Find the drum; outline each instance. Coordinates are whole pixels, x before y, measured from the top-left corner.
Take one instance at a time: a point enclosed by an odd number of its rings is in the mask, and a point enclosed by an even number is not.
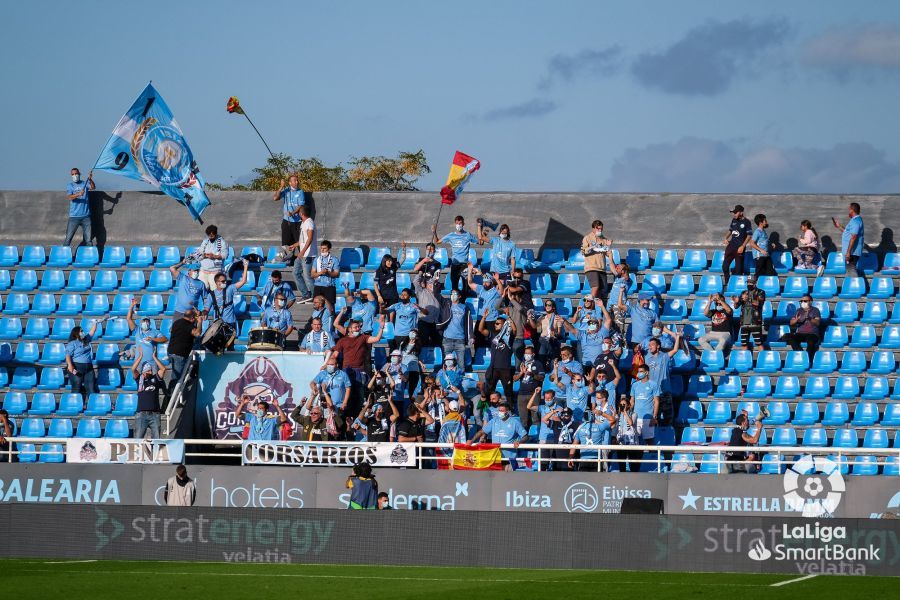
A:
[[[216,355],[221,355],[233,342],[236,336],[235,329],[230,325],[219,319],[212,322],[207,329],[201,341],[201,346],[208,351]]]
[[[285,336],[281,331],[273,328],[263,327],[259,327],[250,330],[249,335],[249,343],[248,348],[254,350],[283,350],[285,343]]]

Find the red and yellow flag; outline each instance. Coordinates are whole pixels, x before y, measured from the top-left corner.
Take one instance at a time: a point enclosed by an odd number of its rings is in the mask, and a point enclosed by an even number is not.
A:
[[[502,458],[499,444],[454,444],[454,448],[452,460],[451,469],[458,470],[502,470]]]
[[[456,150],[451,166],[447,182],[441,190],[442,203],[451,206],[462,192],[465,185],[472,174],[480,168],[480,160]]]
[[[241,106],[237,97],[233,96],[228,99],[226,107],[227,112],[230,113],[245,114]]]

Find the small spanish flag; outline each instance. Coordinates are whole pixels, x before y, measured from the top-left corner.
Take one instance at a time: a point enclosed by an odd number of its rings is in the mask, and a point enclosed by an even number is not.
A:
[[[442,203],[451,206],[462,192],[465,185],[472,174],[480,168],[480,161],[460,151],[456,151],[451,166],[448,178],[446,184],[441,190]]]
[[[454,448],[451,469],[458,470],[503,470],[500,447],[500,444],[477,444],[473,445],[465,444],[454,444]]]
[[[237,97],[233,96],[228,99],[226,107],[227,112],[231,114],[235,113],[240,114],[245,114],[241,106]]]

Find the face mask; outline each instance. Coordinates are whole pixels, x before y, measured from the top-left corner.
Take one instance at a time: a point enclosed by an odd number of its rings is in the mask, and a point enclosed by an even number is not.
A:
[[[451,293],[450,297],[451,299],[451,301],[456,302],[459,300],[459,295],[456,293]]]
[[[532,361],[534,357],[535,356],[531,353],[528,353],[524,354],[524,360],[527,361]]]
[[[328,257],[330,253],[330,251],[326,250],[320,250],[320,256],[324,257]]]
[[[455,230],[460,233],[463,229],[463,225],[461,224],[456,224],[455,226]]]
[[[658,328],[653,328],[652,330],[652,334],[654,337],[658,337],[662,332],[662,330]]]
[[[256,416],[261,418],[262,417],[264,416],[265,412],[265,411],[261,409],[258,409],[254,412],[256,412]]]
[[[407,304],[411,301],[410,300],[409,298],[402,298],[401,296],[400,301],[403,304]]]
[[[608,343],[605,343],[601,344],[601,351],[605,353],[606,352],[608,352],[610,348]]]
[[[584,386],[585,385],[583,380],[579,380],[581,381],[573,381],[573,384],[574,386],[579,388]]]
[[[218,289],[220,290],[224,290],[226,287],[226,282],[219,282],[217,285]]]
[[[347,335],[352,338],[358,337],[360,334],[360,332],[358,331],[352,331]]]
[[[646,375],[646,372],[642,371],[639,371],[637,374],[637,378],[640,379],[644,379]]]
[[[282,300],[277,300],[276,302],[276,306],[281,309],[284,305],[284,301]]]
[[[445,360],[445,367],[450,369],[455,368],[455,361],[451,360],[447,360],[446,362]]]
[[[410,332],[408,337],[409,337],[410,340],[415,340],[417,336],[416,332]]]
[[[555,404],[555,399],[551,399],[553,398],[546,400],[545,399],[545,404],[548,404],[546,405],[551,406]]]
[[[74,173],[71,177],[72,181],[76,183],[80,181],[80,175],[74,175]]]
[[[603,232],[603,229],[601,228],[597,228],[599,229],[595,229],[595,233],[597,236],[601,236]]]
[[[79,333],[78,337],[80,340],[84,340],[86,337],[86,335],[83,331]]]
[[[509,237],[507,233],[500,233],[499,235],[500,239],[506,240]]]
[[[598,327],[596,324],[592,324],[588,326],[587,331],[590,333],[596,333],[597,329],[598,331]]]
[[[394,364],[399,364],[400,360],[400,357],[399,357],[393,356],[395,357],[391,357],[391,363]]]
[[[803,301],[804,302],[800,302],[800,307],[803,309],[808,309],[810,304],[809,302]]]
[[[434,251],[429,250],[429,251],[426,252],[426,257],[431,258],[434,256]]]
[[[381,385],[384,383],[384,379],[380,377],[376,378],[376,383],[377,385]]]
[[[190,271],[189,273],[189,277],[194,280],[198,279],[199,275],[199,272],[197,271]]]
[[[507,412],[499,412],[498,415],[501,420],[505,420],[509,417],[509,413]]]
[[[326,370],[329,374],[334,373],[336,369],[335,365],[326,365]]]
[[[141,327],[142,331],[149,331],[150,327],[150,324],[146,322],[142,322]]]

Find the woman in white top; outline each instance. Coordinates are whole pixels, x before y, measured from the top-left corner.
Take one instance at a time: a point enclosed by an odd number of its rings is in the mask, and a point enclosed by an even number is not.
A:
[[[817,233],[809,220],[803,220],[800,225],[800,236],[798,242],[798,246],[792,251],[796,264],[796,268],[809,269],[814,269],[824,262],[820,253],[820,245]]]

